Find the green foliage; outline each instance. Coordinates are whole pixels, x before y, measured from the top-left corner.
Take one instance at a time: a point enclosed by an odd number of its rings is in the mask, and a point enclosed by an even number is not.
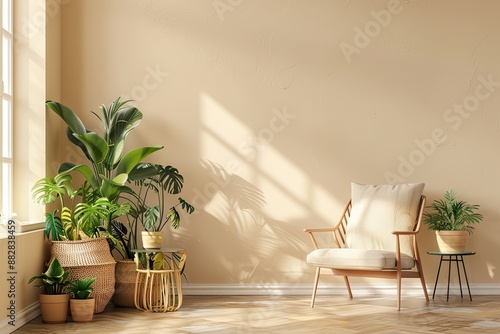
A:
[[[67,291],[68,292],[72,294],[75,299],[88,299],[93,291],[93,289],[92,285],[95,281],[96,278],[85,278],[83,279],[73,280],[68,282]]]
[[[157,171],[156,175],[136,181],[136,185],[138,189],[133,195],[136,199],[135,203],[138,204],[129,212],[132,220],[140,222],[146,231],[161,231],[169,222],[175,230],[180,226],[181,216],[177,208],[179,207],[187,213],[190,214],[194,212],[195,208],[179,196],[177,203],[171,206],[167,205],[167,195],[173,195],[178,194],[182,191],[184,179],[177,169],[171,166],[167,166],[147,164],[143,164],[137,167],[139,174],[141,169],[154,167]]]
[[[59,216],[59,210],[57,209],[52,213],[46,213],[46,219],[45,234],[47,238],[55,241],[64,240],[78,240],[85,236],[90,237],[98,234],[99,229],[103,226],[103,222],[107,222],[119,216],[128,214],[130,207],[130,203],[125,203],[119,204],[110,202],[108,198],[104,197],[96,198],[92,189],[86,181],[81,188],[74,190],[72,184],[72,178],[69,174],[63,176],[59,174],[54,178],[44,178],[39,180],[34,186],[32,192],[34,202],[46,205],[53,202],[59,197],[61,207]]]
[[[38,279],[42,280],[42,284],[35,287],[45,288],[45,293],[50,295],[57,294],[61,294],[65,293],[65,288],[68,283],[67,279],[69,275],[69,272],[65,270],[57,259],[55,257],[48,267],[47,271],[38,276],[35,276],[30,279],[28,283],[29,284]]]
[[[75,164],[71,162],[65,162],[60,165],[57,175],[53,178],[46,177],[39,180],[32,189],[32,195],[35,202],[45,205],[54,202],[59,198],[60,208],[46,215],[46,226],[45,235],[53,240],[76,240],[85,237],[107,236],[112,244],[117,244],[119,240],[114,239],[113,227],[111,223],[115,218],[128,214],[130,207],[129,203],[119,204],[120,195],[132,191],[125,185],[129,181],[129,173],[145,158],[151,154],[163,148],[163,146],[141,147],[125,152],[125,141],[129,133],[138,126],[142,118],[142,113],[136,108],[125,105],[128,101],[122,101],[118,98],[108,106],[100,105],[101,115],[94,113],[101,122],[103,128],[101,134],[87,129],[79,117],[68,107],[58,102],[47,101],[46,105],[58,115],[67,125],[66,134],[69,140],[80,149],[88,160],[88,164]],[[72,173],[78,173],[82,175],[85,181],[78,187],[73,186]],[[147,178],[158,171],[147,169],[134,177]]]
[[[140,124],[143,114],[136,108],[125,105],[131,101],[122,101],[118,98],[108,106],[100,105],[101,115],[94,113],[101,122],[104,132],[101,134],[88,130],[75,113],[68,107],[58,102],[48,101],[47,106],[63,119],[68,127],[66,132],[69,140],[83,151],[91,166],[83,165],[78,165],[68,162],[61,164],[58,172],[63,175],[76,171],[83,175],[94,191],[98,193],[98,197],[106,197],[113,202],[117,200],[125,185],[133,168],[149,155],[163,148],[163,146],[141,147],[125,152],[125,142],[129,133]]]
[[[432,212],[424,211],[424,223],[427,224],[429,229],[434,230],[466,230],[469,234],[473,233],[474,228],[473,224],[481,222],[483,218],[482,214],[476,212],[480,206],[468,204],[464,201],[460,201],[456,199],[456,192],[453,190],[447,190],[444,195],[444,199],[436,199],[428,208],[432,209]]]

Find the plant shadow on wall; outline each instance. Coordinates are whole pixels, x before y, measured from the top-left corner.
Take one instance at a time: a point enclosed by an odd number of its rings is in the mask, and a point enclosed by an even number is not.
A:
[[[252,283],[256,283],[252,275],[259,277],[259,281],[268,283],[283,280],[276,275],[283,271],[290,271],[291,262],[302,263],[304,254],[302,234],[295,233],[290,222],[283,222],[271,219],[264,212],[264,208],[267,204],[264,194],[258,187],[236,174],[231,174],[218,164],[204,159],[201,164],[210,181],[204,189],[212,189],[204,194],[203,205],[197,202],[197,207],[205,207],[205,212],[213,216],[217,222],[206,227],[217,238],[206,238],[206,242],[212,243],[208,247],[219,254],[212,254],[222,259],[220,263],[232,281]]]

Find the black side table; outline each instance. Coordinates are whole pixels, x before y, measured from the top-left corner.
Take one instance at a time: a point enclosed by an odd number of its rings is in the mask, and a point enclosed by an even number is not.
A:
[[[449,299],[450,278],[451,268],[451,262],[455,262],[457,269],[457,274],[459,282],[460,288],[461,298],[463,298],[461,279],[460,272],[459,262],[463,263],[462,264],[463,271],[467,286],[470,299],[472,302],[472,298],[465,266],[463,256],[474,255],[477,253],[471,251],[455,252],[451,252],[429,251],[428,254],[440,256],[440,261],[436,278],[433,294],[432,298],[434,299],[435,294],[438,281],[440,273],[442,262],[444,261],[449,263],[448,270],[448,275],[447,298],[447,302]]]

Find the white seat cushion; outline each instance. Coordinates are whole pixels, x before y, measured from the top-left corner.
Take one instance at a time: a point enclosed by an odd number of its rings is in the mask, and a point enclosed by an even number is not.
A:
[[[340,269],[371,270],[395,269],[396,265],[396,257],[395,252],[378,250],[353,249],[343,248],[326,248],[324,249],[318,249],[313,251],[307,255],[307,263],[322,267]],[[413,268],[415,264],[413,258],[410,256],[402,254],[401,263],[403,269],[409,269]]]

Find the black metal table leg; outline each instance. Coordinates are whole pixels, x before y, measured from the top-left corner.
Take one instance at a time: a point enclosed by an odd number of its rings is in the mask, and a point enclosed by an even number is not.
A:
[[[443,259],[443,255],[441,255],[439,265],[437,274],[434,288],[433,292],[432,299],[434,299],[437,285],[438,283],[439,276],[440,274],[441,266]]]
[[[447,295],[447,302],[449,299],[449,294],[450,282],[451,266],[451,257],[450,255],[448,261],[449,265],[448,274],[448,278]]]
[[[462,267],[463,265],[464,275],[465,277],[468,290],[470,299],[470,301],[472,301],[472,297],[469,284],[467,275],[465,266],[464,261],[462,256],[461,255]]]
[[[459,263],[457,262],[461,261],[463,265],[463,257],[461,256],[460,255],[461,259],[462,260],[458,260],[458,255],[455,255],[455,259],[457,270],[457,274],[459,282],[460,291],[461,295],[461,298],[463,298],[463,294],[461,282],[461,278],[460,274]]]

